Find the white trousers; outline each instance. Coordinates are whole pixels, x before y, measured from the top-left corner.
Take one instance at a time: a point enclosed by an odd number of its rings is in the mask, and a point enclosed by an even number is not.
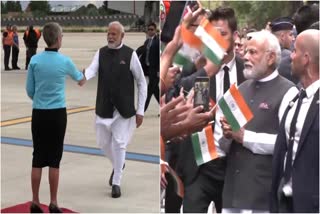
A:
[[[96,135],[97,143],[99,147],[110,160],[113,166],[114,174],[112,184],[120,186],[121,182],[122,174],[122,169],[125,162],[125,158],[126,148],[128,144],[131,139],[134,129],[135,131],[136,123],[135,116],[127,119],[122,117],[116,109],[113,114],[113,118],[102,118],[96,115]]]

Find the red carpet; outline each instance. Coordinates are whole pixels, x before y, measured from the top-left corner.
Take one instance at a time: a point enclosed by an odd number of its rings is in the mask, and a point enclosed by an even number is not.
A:
[[[30,201],[25,203],[24,203],[2,209],[1,208],[1,213],[30,213],[29,208],[31,203]],[[44,212],[49,213],[49,210],[47,205],[43,204],[41,204],[41,207]],[[60,207],[62,209],[63,213],[77,213],[77,212],[64,208]]]

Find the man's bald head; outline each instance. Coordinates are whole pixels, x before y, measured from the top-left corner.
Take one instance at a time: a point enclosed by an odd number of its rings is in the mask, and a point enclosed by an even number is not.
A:
[[[310,29],[302,32],[297,36],[297,45],[299,45],[304,52],[309,54],[312,63],[315,64],[319,65],[319,44],[320,30]]]

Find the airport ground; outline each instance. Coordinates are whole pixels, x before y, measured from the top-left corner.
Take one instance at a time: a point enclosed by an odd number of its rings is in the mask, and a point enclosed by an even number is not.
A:
[[[111,198],[111,188],[107,184],[112,169],[112,165],[107,158],[103,156],[96,143],[94,124],[95,113],[94,109],[97,84],[97,78],[88,81],[85,86],[79,87],[71,78],[67,78],[66,98],[68,113],[68,120],[63,157],[61,163],[61,167],[58,200],[60,206],[82,213],[119,212],[124,213],[128,212],[141,213],[159,213],[160,209],[159,176],[159,105],[153,97],[145,115],[143,125],[135,131],[132,141],[128,147],[126,165],[122,181],[122,197],[118,199]],[[25,69],[25,54],[26,50],[22,38],[22,33],[19,33],[20,45],[20,51],[18,64],[21,70],[4,71],[3,60],[3,50],[1,54],[1,209],[31,200],[31,183],[30,178],[32,154],[31,118],[32,102],[26,95],[25,86],[27,72]],[[81,70],[89,65],[94,55],[99,48],[107,44],[106,33],[63,33],[63,43],[60,52],[72,58],[77,67]],[[124,43],[135,49],[144,43],[145,33],[126,33]],[[49,204],[48,168],[44,168],[40,191],[41,203]],[[44,50],[45,44],[42,37],[39,43],[38,53]]]

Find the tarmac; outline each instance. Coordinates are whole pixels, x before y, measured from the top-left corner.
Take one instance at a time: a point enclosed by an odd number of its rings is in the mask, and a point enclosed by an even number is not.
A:
[[[97,78],[91,79],[81,88],[71,78],[67,78],[66,99],[68,114],[68,120],[64,151],[60,167],[60,177],[58,197],[59,206],[83,213],[160,213],[159,148],[159,105],[153,96],[141,127],[136,129],[131,142],[127,149],[126,166],[124,170],[121,187],[122,195],[119,199],[111,199],[111,188],[107,183],[112,170],[112,166],[109,160],[103,156],[96,143],[94,125],[95,114],[94,110],[97,84]],[[20,49],[18,65],[22,70],[4,71],[3,60],[3,50],[1,57],[1,209],[31,200],[32,196],[30,179],[32,155],[31,117],[32,107],[32,102],[26,95],[25,87],[27,71],[25,69],[25,54],[26,50],[22,39],[23,35],[19,33]],[[107,44],[106,33],[63,33],[62,47],[59,51],[71,58],[80,70],[89,66],[96,51]],[[40,203],[49,204],[48,168],[43,169],[40,191]],[[145,33],[126,33],[124,39],[125,44],[135,49],[142,45],[145,39]],[[46,46],[41,36],[37,53],[42,52]]]

